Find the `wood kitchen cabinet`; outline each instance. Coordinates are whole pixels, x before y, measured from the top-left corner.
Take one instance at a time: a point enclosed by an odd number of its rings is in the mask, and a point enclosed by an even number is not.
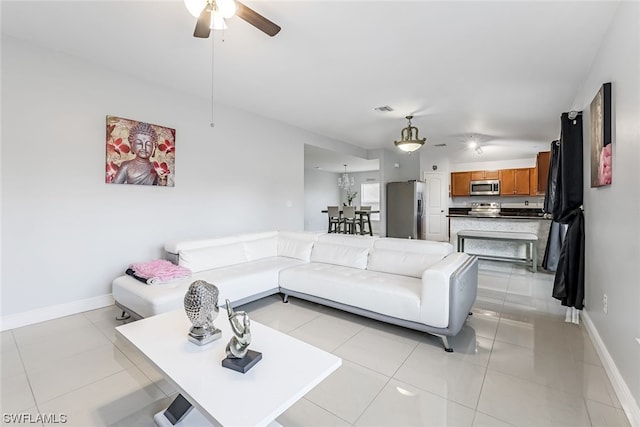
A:
[[[529,170],[530,178],[529,183],[530,181],[530,195],[534,196],[538,195],[538,179],[537,168],[530,168]]]
[[[530,168],[530,192],[529,194],[533,196],[544,195],[546,192],[550,162],[550,152],[540,152],[537,156],[535,168]]]
[[[550,166],[550,152],[539,152],[537,156],[536,166],[537,174],[537,195],[545,195],[547,187],[549,170]]]
[[[530,173],[529,168],[521,168],[519,169],[505,169],[499,171],[500,187],[500,195],[530,195]]]
[[[470,196],[470,190],[471,172],[451,172],[451,197],[460,196]]]
[[[482,180],[499,179],[499,172],[498,170],[488,171],[482,170],[480,171],[472,171],[471,174],[471,180]]]

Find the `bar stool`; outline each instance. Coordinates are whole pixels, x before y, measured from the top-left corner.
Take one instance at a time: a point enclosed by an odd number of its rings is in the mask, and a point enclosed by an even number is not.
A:
[[[327,210],[328,214],[328,233],[339,233],[341,228],[341,223],[342,221],[340,217],[340,210],[338,206],[328,206]]]
[[[342,222],[344,226],[343,231],[345,233],[352,234],[356,234],[356,227],[357,223],[355,211],[355,206],[344,206],[343,209],[343,213]]]
[[[361,206],[360,211],[358,215],[359,234],[363,235],[368,234],[372,237],[372,229],[371,225],[370,216],[371,206]],[[365,225],[367,226],[367,230],[365,230]]]

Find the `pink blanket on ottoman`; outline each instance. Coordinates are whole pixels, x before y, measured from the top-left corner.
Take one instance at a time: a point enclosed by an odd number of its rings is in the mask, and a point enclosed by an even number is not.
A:
[[[155,284],[165,282],[176,279],[190,277],[192,272],[187,268],[174,264],[167,260],[159,259],[143,263],[133,263],[130,267],[136,276],[146,279],[147,284]]]

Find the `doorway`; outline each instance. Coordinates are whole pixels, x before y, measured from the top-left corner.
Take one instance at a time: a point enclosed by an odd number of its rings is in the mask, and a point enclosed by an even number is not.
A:
[[[449,242],[447,210],[448,206],[448,187],[447,174],[440,172],[424,172],[425,189],[424,204],[425,202],[424,224],[426,232],[426,240],[440,241]]]

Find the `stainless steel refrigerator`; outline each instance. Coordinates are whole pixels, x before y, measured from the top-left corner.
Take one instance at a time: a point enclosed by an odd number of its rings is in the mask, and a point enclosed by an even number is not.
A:
[[[387,183],[386,205],[386,233],[387,237],[391,237],[417,239],[425,239],[426,235],[423,223],[423,202],[424,182],[418,181],[409,181],[405,182],[393,182]]]

